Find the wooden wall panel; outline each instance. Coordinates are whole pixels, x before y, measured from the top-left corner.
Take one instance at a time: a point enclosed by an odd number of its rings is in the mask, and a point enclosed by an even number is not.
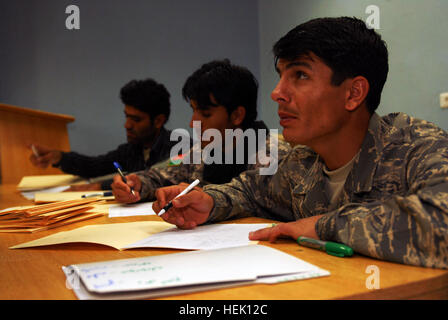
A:
[[[74,117],[66,115],[52,113],[26,108],[2,104],[0,104],[0,183],[5,184],[17,184],[23,176],[30,175],[40,175],[57,174],[62,173],[59,169],[53,168],[41,169],[32,165],[29,159],[31,152],[26,145],[34,143],[65,151],[70,151],[70,147],[67,128],[67,123],[75,121]]]

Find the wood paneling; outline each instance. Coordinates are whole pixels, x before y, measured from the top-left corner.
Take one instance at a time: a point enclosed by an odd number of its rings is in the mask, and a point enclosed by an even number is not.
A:
[[[28,175],[55,174],[62,173],[59,169],[53,168],[41,169],[33,166],[29,159],[31,151],[27,146],[32,143],[34,143],[65,151],[70,151],[67,127],[68,123],[73,122],[75,118],[67,115],[57,114],[26,108],[2,104],[0,106],[0,183],[5,184],[18,183],[22,177]]]

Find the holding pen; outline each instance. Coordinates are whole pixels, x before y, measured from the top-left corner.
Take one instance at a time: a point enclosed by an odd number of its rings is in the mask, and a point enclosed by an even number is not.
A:
[[[173,200],[186,194],[199,184],[199,179],[197,179],[192,183],[185,189],[168,203],[157,215],[160,216],[170,209],[173,206],[172,201]]]
[[[33,143],[31,146],[31,147],[33,154],[38,158],[40,155],[38,151],[37,150],[37,149]]]
[[[117,162],[113,162],[113,163],[121,177],[123,181],[123,182],[127,184],[127,180],[124,175],[121,169],[121,167],[119,163]],[[131,187],[130,186],[131,192],[135,197],[135,191],[134,193],[133,187]]]

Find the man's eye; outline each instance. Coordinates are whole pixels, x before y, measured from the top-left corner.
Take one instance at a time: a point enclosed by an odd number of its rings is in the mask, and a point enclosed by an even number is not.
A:
[[[213,114],[209,111],[211,110],[198,110],[199,115],[202,117],[207,118],[211,116]]]
[[[308,79],[308,75],[305,73],[301,71],[297,71],[299,72],[296,72],[296,77],[299,79]]]

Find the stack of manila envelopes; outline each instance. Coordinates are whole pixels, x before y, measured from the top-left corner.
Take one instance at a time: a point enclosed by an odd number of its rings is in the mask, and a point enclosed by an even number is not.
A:
[[[10,208],[0,212],[0,233],[9,232],[23,232],[30,233],[54,228],[65,225],[98,217],[104,215],[104,210],[95,210],[97,205],[103,205],[105,202],[97,198],[87,198],[89,199],[74,200],[55,202],[47,204]]]

